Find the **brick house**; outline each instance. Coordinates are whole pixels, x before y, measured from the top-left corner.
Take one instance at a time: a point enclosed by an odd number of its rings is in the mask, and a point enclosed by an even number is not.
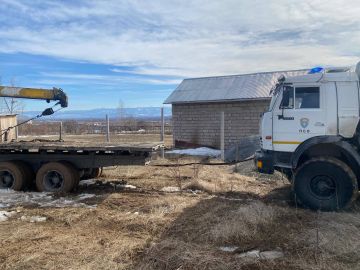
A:
[[[281,75],[290,76],[305,74],[305,70],[290,71],[270,72],[240,75],[186,79],[181,82],[181,83],[164,102],[166,104],[172,104],[172,114],[174,143],[175,147],[192,147],[205,146],[215,148],[220,148],[220,126],[221,112],[224,112],[225,118],[225,150],[238,142],[242,137],[259,134],[259,127],[260,115],[269,108],[270,98],[269,92]]]

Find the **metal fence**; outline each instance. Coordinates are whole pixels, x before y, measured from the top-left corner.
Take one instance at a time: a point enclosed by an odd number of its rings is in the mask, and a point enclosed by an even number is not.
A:
[[[162,141],[162,133],[169,142],[169,138],[172,134],[172,123],[170,119],[158,120],[120,119],[111,119],[111,117],[108,122],[106,116],[102,120],[97,120],[77,121],[73,120],[55,121],[35,121],[19,126],[18,131],[18,138],[22,140],[38,138],[43,139],[55,139],[62,138],[81,140],[90,140],[102,142],[107,141],[113,142],[144,141]]]
[[[19,127],[19,135],[29,135],[33,136],[38,135],[54,135],[58,134],[60,130],[60,126],[62,125],[62,130],[64,134],[80,135],[87,134],[106,134],[108,126],[106,120],[102,121],[90,122],[66,121],[60,121],[56,122],[50,121],[41,121],[29,123],[23,125]],[[133,133],[156,134],[160,134],[161,129],[162,125],[160,121],[153,121],[130,124],[112,122],[110,118],[109,125],[109,132],[117,134]],[[166,121],[164,127],[164,134],[172,134],[172,125],[171,121]]]

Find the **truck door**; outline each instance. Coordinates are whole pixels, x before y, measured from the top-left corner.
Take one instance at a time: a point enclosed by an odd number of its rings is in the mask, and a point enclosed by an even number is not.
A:
[[[275,106],[273,112],[273,150],[277,151],[292,152],[296,149],[298,145],[309,138],[316,136],[324,135],[326,130],[326,121],[324,98],[323,99],[324,92],[320,85],[288,85],[283,87],[282,96]]]
[[[353,137],[357,127],[359,120],[359,93],[358,86],[356,81],[350,81],[348,82],[336,82],[338,109],[338,122],[339,134],[344,137],[349,138]]]

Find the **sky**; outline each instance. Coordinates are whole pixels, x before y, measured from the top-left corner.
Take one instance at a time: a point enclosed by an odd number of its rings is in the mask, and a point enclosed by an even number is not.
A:
[[[48,88],[61,86],[69,96],[70,109],[115,108],[120,102],[126,107],[159,106],[184,78],[308,68],[316,66],[344,66],[355,65],[360,58],[360,2],[353,0],[304,0],[300,1],[286,0],[196,0],[192,1],[176,0],[129,1],[125,0],[65,0],[61,1],[33,0],[0,0],[0,75],[2,84]],[[36,110],[46,107],[41,101],[26,102],[26,110]]]

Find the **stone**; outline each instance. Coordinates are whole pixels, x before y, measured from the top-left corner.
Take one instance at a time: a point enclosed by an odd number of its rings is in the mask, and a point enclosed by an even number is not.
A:
[[[219,247],[219,251],[220,250],[224,252],[233,252],[237,250],[239,248],[236,246],[222,246],[224,247]]]
[[[237,255],[238,258],[242,258],[250,260],[273,260],[278,259],[284,257],[284,253],[280,250],[264,251],[262,252],[258,250],[253,250]]]
[[[237,257],[241,258],[254,259],[260,259],[260,251],[258,250],[253,250],[243,253],[239,254]]]
[[[167,187],[163,187],[161,190],[161,191],[166,192],[179,192],[180,190],[180,188],[178,187],[169,186]]]

